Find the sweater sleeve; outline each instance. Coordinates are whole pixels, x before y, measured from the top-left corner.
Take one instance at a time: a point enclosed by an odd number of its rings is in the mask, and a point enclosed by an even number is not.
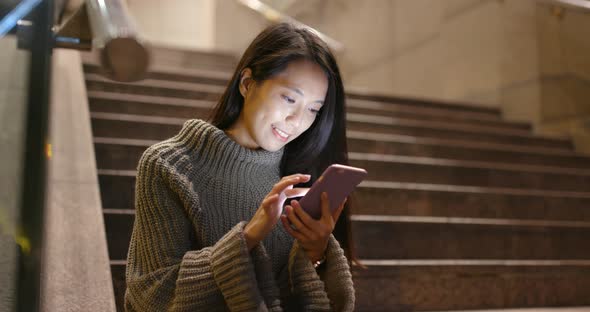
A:
[[[215,311],[219,310],[244,311],[268,311],[267,307],[258,287],[255,272],[255,265],[250,257],[243,234],[244,222],[238,224],[212,246],[196,250],[189,234],[194,231],[192,222],[188,219],[178,196],[166,181],[167,173],[160,159],[144,155],[139,165],[136,186],[136,216],[129,250],[126,276],[127,288],[125,298],[126,311]]]
[[[300,305],[299,309],[303,311],[354,311],[355,295],[349,265],[342,249],[336,239],[331,235],[326,252],[326,261],[319,275],[316,270],[296,241],[295,242],[291,251],[288,265],[289,283],[291,294],[294,298],[290,302],[296,302]]]

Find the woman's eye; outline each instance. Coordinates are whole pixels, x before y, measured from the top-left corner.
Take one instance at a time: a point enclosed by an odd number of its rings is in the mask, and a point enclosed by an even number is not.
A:
[[[320,110],[318,109],[310,108],[309,111],[316,115],[319,114]]]
[[[292,98],[284,95],[282,96],[284,100],[285,100],[289,103],[291,104],[295,103],[295,100]]]

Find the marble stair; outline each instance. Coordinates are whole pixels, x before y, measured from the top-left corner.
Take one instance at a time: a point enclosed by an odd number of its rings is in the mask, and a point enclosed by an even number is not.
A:
[[[367,168],[370,177],[356,190],[352,218],[357,255],[366,268],[353,267],[358,311],[421,311],[590,306],[590,156],[575,153],[571,140],[534,135],[529,124],[504,121],[499,110],[430,101],[349,93],[347,101],[348,140],[351,164]],[[144,81],[136,83],[117,83],[101,77],[99,68],[89,55],[84,62],[98,172],[113,280],[118,307],[122,309],[125,263],[134,217],[134,187],[137,162],[143,151],[152,144],[176,134],[186,119],[208,117],[230,76],[237,60],[230,56],[211,53],[184,51],[161,48],[155,51],[155,66]]]

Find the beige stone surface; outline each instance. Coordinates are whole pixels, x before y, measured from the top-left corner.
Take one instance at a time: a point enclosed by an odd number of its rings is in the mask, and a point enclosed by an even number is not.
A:
[[[48,163],[47,193],[41,287],[41,311],[115,311],[114,293],[111,279],[109,262],[92,138],[88,104],[81,64],[81,59],[78,51],[62,50],[54,50],[51,98],[50,136],[54,154]]]
[[[0,37],[0,149],[1,153],[0,170],[0,251],[0,302],[0,311],[14,311],[16,298],[17,259],[16,231],[20,215],[20,203],[23,161],[23,153],[25,138],[25,117],[27,104],[28,82],[28,72],[29,57],[28,53],[16,49],[16,38],[12,36]]]
[[[177,47],[207,50],[213,49],[214,41],[214,18],[215,0],[170,0],[166,1],[156,0],[126,0],[130,13],[134,18],[138,25],[140,33],[149,41],[153,43]]]
[[[580,11],[568,10],[561,23],[562,24],[561,31],[563,57],[567,72],[588,80],[590,80],[590,38],[587,31],[590,27],[590,12]]]
[[[501,106],[504,117],[508,120],[526,122],[538,122],[541,118],[540,112],[541,94],[541,83],[537,78],[528,82],[507,87],[502,90],[502,106]]]

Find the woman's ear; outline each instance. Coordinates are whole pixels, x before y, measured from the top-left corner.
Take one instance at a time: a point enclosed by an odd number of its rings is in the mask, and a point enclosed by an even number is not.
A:
[[[252,77],[252,72],[250,68],[246,68],[241,72],[240,79],[239,88],[240,92],[244,98],[245,99],[247,94],[249,90],[252,86],[254,81]]]

